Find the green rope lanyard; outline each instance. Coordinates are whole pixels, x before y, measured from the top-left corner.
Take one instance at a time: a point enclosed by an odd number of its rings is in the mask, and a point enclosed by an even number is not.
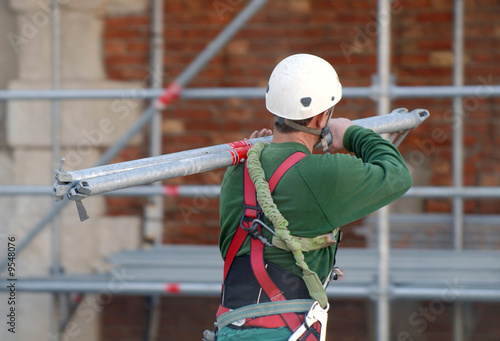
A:
[[[296,264],[302,271],[303,275],[303,279],[309,291],[310,297],[319,302],[322,307],[326,308],[328,304],[328,300],[322,284],[318,276],[314,271],[310,270],[304,259],[304,255],[301,249],[301,244],[295,237],[291,235],[288,229],[288,222],[279,211],[272,198],[268,182],[266,181],[265,174],[260,161],[260,156],[262,152],[268,145],[267,143],[260,141],[248,151],[247,158],[247,165],[251,179],[256,189],[257,195],[257,199],[265,215],[273,224],[277,237],[284,241],[289,249],[293,254]]]

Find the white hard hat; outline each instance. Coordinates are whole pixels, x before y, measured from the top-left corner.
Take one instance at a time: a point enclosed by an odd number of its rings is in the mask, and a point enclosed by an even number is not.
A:
[[[339,102],[342,96],[342,87],[335,69],[328,62],[321,58],[310,54],[296,54],[288,57],[281,61],[274,69],[270,77],[265,97],[266,101],[266,108],[275,115],[284,118],[292,120],[301,120],[309,118],[319,114],[332,107]]]

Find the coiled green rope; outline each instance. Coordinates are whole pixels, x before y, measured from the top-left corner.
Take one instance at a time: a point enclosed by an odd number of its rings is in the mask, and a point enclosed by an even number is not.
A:
[[[304,259],[304,255],[302,251],[300,242],[292,235],[288,229],[288,222],[279,211],[272,198],[268,182],[266,181],[265,174],[260,161],[261,152],[269,145],[267,143],[260,141],[248,151],[247,158],[247,165],[251,179],[256,189],[257,199],[265,215],[272,223],[277,237],[284,241],[289,249],[293,254],[296,264],[302,271],[303,275],[303,279],[309,291],[310,296],[315,300],[325,309],[328,304],[328,300],[322,284],[318,276],[314,271],[310,270]]]

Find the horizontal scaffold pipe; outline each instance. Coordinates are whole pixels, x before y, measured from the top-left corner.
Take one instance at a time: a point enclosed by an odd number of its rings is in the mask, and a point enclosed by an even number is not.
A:
[[[215,197],[220,194],[220,185],[167,185],[165,186],[137,186],[102,194],[108,196],[136,196],[134,197],[163,195],[166,196],[193,197],[198,196]],[[472,198],[500,198],[500,186],[490,187],[476,187],[470,186],[457,188],[449,186],[438,186],[434,187],[426,186],[417,186],[412,188],[403,196],[409,198],[449,198],[453,197]],[[53,195],[53,186],[33,185],[4,185],[0,187],[0,196],[47,195]]]
[[[61,182],[68,182],[125,172],[137,169],[149,167],[180,160],[211,155],[222,152],[233,151],[239,152],[242,149],[247,149],[260,140],[270,142],[273,137],[269,136],[264,138],[254,139],[207,147],[200,148],[174,153],[140,159],[85,169],[73,171],[58,171],[56,174],[56,179]],[[235,162],[239,160],[236,152],[235,158]]]
[[[416,213],[412,214],[408,213],[402,214],[394,213],[390,214],[389,219],[392,224],[406,226],[409,224],[419,224],[423,226],[430,224],[434,224],[453,225],[453,214],[451,213]],[[500,214],[464,214],[464,223],[471,226],[488,225],[498,226],[498,222],[500,221]],[[367,224],[376,224],[378,218],[374,215],[369,215],[363,222]],[[491,236],[490,239],[495,237]]]
[[[241,141],[153,157],[75,171],[56,171],[56,182],[53,193],[59,199],[66,195],[72,200],[80,200],[91,195],[95,195],[130,187],[198,173],[238,164],[244,160],[249,149],[258,141],[271,142],[272,136],[267,137]],[[378,133],[395,133],[416,128],[429,116],[428,110],[416,109],[410,112],[405,109],[397,109],[388,115],[372,117],[353,121],[359,125],[371,129]]]
[[[118,287],[117,293],[121,295],[176,295],[213,296],[220,295],[220,283],[186,283],[151,281],[130,281],[126,280],[118,283],[116,279],[111,278],[101,279],[93,277],[83,278],[62,278],[52,277],[50,278],[27,278],[18,282],[16,289],[20,291],[31,292],[74,293],[113,293],[113,288]],[[393,285],[389,288],[389,296],[394,299],[442,299],[444,295],[457,301],[500,301],[500,289],[487,288],[453,287],[445,284],[440,287],[409,287]],[[360,285],[340,286],[331,285],[326,291],[329,298],[373,298],[377,291],[377,286],[364,286]],[[8,289],[8,284],[6,280],[0,280],[0,291]]]
[[[89,99],[155,99],[165,91],[161,89],[150,89],[138,88],[136,89],[96,89],[78,90],[74,89],[48,90],[0,90],[0,101],[17,100],[66,100]],[[500,85],[485,84],[481,85],[453,86],[392,86],[388,88],[390,98],[422,98],[426,97],[439,98],[454,97],[458,96],[483,98],[500,96]],[[211,99],[248,98],[253,99],[264,98],[266,88],[262,87],[215,87],[213,88],[190,88],[182,89],[179,95],[180,99]],[[376,98],[380,93],[378,86],[374,85],[366,87],[343,87],[343,98]]]
[[[102,194],[106,196],[117,197],[142,197],[155,196],[178,197],[218,197],[220,193],[220,185],[176,185],[154,186],[145,185],[147,186],[137,186],[123,189],[107,193]],[[35,185],[5,185],[0,187],[0,196],[53,196],[53,186]]]
[[[136,89],[99,89],[75,90],[0,90],[0,101],[17,100],[68,100],[91,99],[152,99],[156,98],[164,93],[164,89],[154,89],[138,88]],[[180,90],[179,98],[184,99],[228,99],[233,98],[264,99],[266,88],[260,87],[211,87],[209,88],[187,88]],[[368,98],[373,96],[373,87],[343,87],[342,92],[343,98]]]

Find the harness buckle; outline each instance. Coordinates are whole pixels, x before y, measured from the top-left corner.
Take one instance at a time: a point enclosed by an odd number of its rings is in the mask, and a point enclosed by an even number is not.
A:
[[[247,216],[243,215],[240,226],[243,230],[248,231],[249,235],[254,239],[258,239],[266,246],[272,247],[273,245],[263,236],[260,228],[261,226],[268,230],[270,232],[275,236],[276,236],[275,232],[261,220],[258,218],[254,219],[248,224],[250,220]],[[245,227],[245,223],[244,225],[243,222],[246,222],[249,227]],[[261,214],[262,213],[259,213],[259,218]]]
[[[263,239],[261,231],[259,229],[259,225],[254,223],[252,220],[252,222],[249,229],[248,230],[250,236],[254,239],[260,239],[261,236]]]

